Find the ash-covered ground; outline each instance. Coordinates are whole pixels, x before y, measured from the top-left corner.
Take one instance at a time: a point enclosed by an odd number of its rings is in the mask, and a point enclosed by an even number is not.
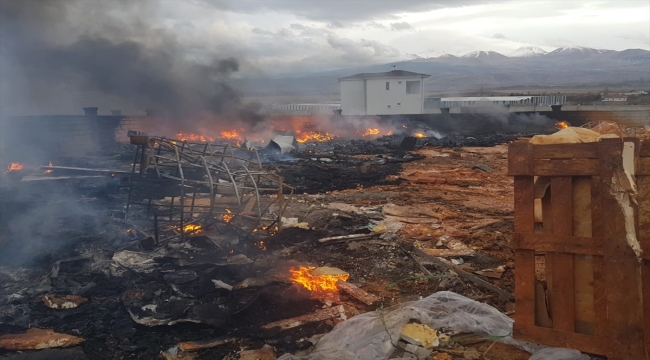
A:
[[[199,359],[234,358],[241,348],[257,349],[266,344],[273,347],[277,355],[309,349],[309,337],[329,332],[341,319],[332,319],[281,332],[261,330],[266,323],[311,313],[327,306],[288,280],[288,269],[302,265],[338,267],[350,274],[349,282],[383,299],[380,304],[366,305],[341,292],[339,301],[361,313],[419,298],[440,290],[450,290],[491,304],[506,312],[509,305],[493,294],[422,262],[433,272],[443,276],[444,280],[410,280],[388,288],[391,284],[423,273],[403,252],[401,247],[436,248],[472,247],[479,254],[463,258],[466,271],[504,266],[503,277],[489,280],[506,291],[512,291],[512,252],[507,244],[512,230],[512,186],[506,174],[505,146],[492,146],[512,140],[516,135],[487,134],[481,138],[451,134],[442,139],[426,138],[416,140],[416,150],[404,150],[401,136],[389,136],[370,141],[360,140],[306,143],[280,161],[265,161],[264,166],[279,172],[296,191],[284,216],[308,224],[308,229],[288,227],[267,240],[265,250],[241,240],[226,246],[199,236],[152,247],[145,237],[134,233],[132,224],[150,222],[143,209],[132,209],[132,222],[123,221],[128,182],[123,175],[44,181],[2,180],[0,217],[2,253],[0,257],[0,335],[23,332],[29,328],[43,328],[83,338],[85,342],[69,350],[1,351],[0,357],[14,359],[60,358],[95,359],[153,358],[184,341],[210,340],[223,337],[237,340],[196,353]],[[439,216],[419,225],[407,221],[387,237],[322,245],[317,240],[329,236],[367,233],[387,217],[385,208],[391,206],[428,208]],[[119,146],[87,158],[54,159],[55,164],[108,169],[130,169],[135,149],[131,146]],[[89,300],[75,309],[58,310],[45,307],[43,294],[78,295]],[[443,184],[419,183],[418,176],[433,171],[446,180]],[[504,349],[504,359],[524,359],[511,349]],[[241,287],[231,290],[215,286],[216,281]],[[479,163],[494,169],[490,174],[473,167]],[[237,262],[227,262],[235,255],[242,255]],[[333,204],[346,204],[353,207],[345,209]]]

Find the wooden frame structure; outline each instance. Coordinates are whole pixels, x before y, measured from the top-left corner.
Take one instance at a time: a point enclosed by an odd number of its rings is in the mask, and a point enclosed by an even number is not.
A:
[[[589,353],[607,356],[609,360],[635,360],[650,359],[650,141],[641,141],[637,138],[607,138],[595,143],[534,145],[526,141],[512,142],[509,147],[508,172],[514,177],[515,223],[513,246],[515,253],[515,281],[516,315],[513,334],[516,339],[550,346],[571,348]],[[638,193],[635,203],[631,201],[636,236],[644,253],[640,262],[627,242],[625,220],[621,206],[612,192],[612,184],[623,168],[623,146],[634,149],[634,170]]]

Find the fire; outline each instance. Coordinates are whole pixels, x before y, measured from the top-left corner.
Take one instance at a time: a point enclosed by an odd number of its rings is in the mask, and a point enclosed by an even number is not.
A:
[[[225,208],[226,213],[221,215],[221,219],[226,222],[230,222],[234,217],[234,215],[232,215],[232,211],[226,208],[226,210]]]
[[[378,128],[369,128],[361,135],[365,137],[366,136],[377,135],[380,133],[380,129]]]
[[[175,136],[180,140],[183,141],[204,142],[214,142],[215,138],[214,137],[210,137],[206,135],[180,132]]]
[[[323,142],[333,140],[336,136],[326,132],[324,133],[309,131],[311,132],[303,132],[299,130],[295,130],[296,134],[296,141],[301,142],[299,143],[304,143],[310,140],[314,140],[319,142]]]
[[[257,247],[258,247],[262,250],[266,250],[267,249],[263,240],[261,240],[255,243]]]
[[[274,227],[263,225],[262,225],[259,230],[258,228],[253,229],[253,233],[258,233],[260,230],[263,231],[267,232],[270,236],[275,236],[279,231],[279,227],[277,226],[272,226]]]
[[[290,269],[292,276],[290,279],[291,281],[302,285],[307,289],[311,291],[338,291],[336,284],[339,280],[343,281],[347,281],[349,277],[349,274],[332,275],[325,275],[315,276],[311,274],[315,267],[306,267],[302,266],[297,269]]]
[[[235,130],[231,131],[221,131],[221,137],[230,140],[241,140],[241,138],[237,131]]]
[[[559,129],[564,129],[569,127],[569,124],[567,122],[561,121],[562,122],[558,122],[554,125]]]
[[[418,138],[424,138],[427,136],[423,133],[417,132],[412,135]]]
[[[183,231],[185,232],[194,233],[200,233],[202,230],[201,226],[197,224],[188,224],[183,227]],[[179,228],[178,228],[179,230],[181,229]]]
[[[51,169],[47,170],[46,169],[44,173],[46,174],[51,173],[54,171]],[[51,161],[49,162],[49,166],[52,166],[53,165]]]
[[[393,131],[388,131],[386,134],[386,136],[390,136],[393,135]]]
[[[15,163],[11,163],[7,168],[6,172],[16,171],[21,170],[23,169],[23,165],[17,162]]]

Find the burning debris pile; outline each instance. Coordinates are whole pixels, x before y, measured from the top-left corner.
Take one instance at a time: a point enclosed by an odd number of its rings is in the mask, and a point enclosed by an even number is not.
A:
[[[127,212],[131,204],[146,206],[147,214],[153,214],[155,222],[153,234],[155,243],[160,243],[161,232],[171,233],[172,237],[176,231],[182,240],[186,232],[192,234],[212,229],[222,234],[232,229],[239,237],[248,238],[265,236],[277,225],[287,204],[283,200],[285,193],[291,194],[291,189],[284,185],[280,176],[263,170],[259,154],[255,151],[232,146],[167,139],[163,137],[152,137],[144,135],[131,135],[131,143],[138,145],[133,166],[127,206]],[[165,194],[159,184],[169,185],[171,181],[178,185]],[[168,224],[164,231],[160,228],[161,223]],[[139,171],[139,176],[135,176],[136,164]],[[136,188],[137,199],[131,196]]]
[[[502,181],[504,165],[499,150],[473,152],[454,148],[473,139],[455,134],[457,143],[439,144],[440,138],[371,130],[353,139],[314,137],[309,139],[287,136],[273,139],[291,150],[283,154],[265,143],[246,147],[247,138],[215,139],[187,136],[172,138],[131,133],[131,146],[99,158],[53,159],[56,165],[10,165],[4,176],[17,176],[11,183],[4,183],[3,195],[16,199],[3,204],[3,224],[12,219],[11,210],[24,207],[26,213],[45,204],[58,204],[43,194],[76,187],[74,202],[97,209],[92,216],[103,220],[87,226],[74,225],[81,233],[51,232],[43,238],[56,245],[16,267],[0,267],[0,344],[7,340],[6,350],[73,346],[59,351],[63,356],[98,359],[163,357],[168,359],[241,357],[300,352],[311,347],[315,340],[355,316],[445,289],[488,300],[504,311],[508,309],[508,293],[513,287],[506,233],[511,226]],[[436,176],[448,178],[443,184],[422,182],[423,171],[436,171]],[[482,185],[495,192],[497,205],[473,204],[486,196]],[[25,244],[15,231],[0,238],[0,244]],[[468,238],[487,243],[485,253],[463,241]],[[455,354],[457,344],[442,342],[440,353]],[[85,218],[86,206],[73,211],[76,220]],[[396,354],[404,354],[407,344],[397,344]],[[487,142],[503,140],[498,136],[486,135]],[[15,345],[24,338],[37,340]],[[473,168],[480,159],[485,166]],[[24,190],[28,197],[16,198]]]

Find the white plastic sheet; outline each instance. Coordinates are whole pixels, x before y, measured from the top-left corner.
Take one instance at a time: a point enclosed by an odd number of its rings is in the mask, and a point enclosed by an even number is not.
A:
[[[277,360],[325,360],[329,359],[352,360],[373,360],[388,359],[395,349],[393,343],[398,341],[401,328],[412,319],[436,329],[446,329],[463,332],[472,332],[483,336],[496,337],[499,342],[515,345],[534,354],[530,360],[586,360],[590,359],[576,350],[548,348],[516,341],[511,336],[514,321],[493,307],[470,299],[452,292],[442,291],[419,300],[405,303],[381,310],[358,315],[338,325],[329,333],[323,336],[308,356],[284,355]]]

